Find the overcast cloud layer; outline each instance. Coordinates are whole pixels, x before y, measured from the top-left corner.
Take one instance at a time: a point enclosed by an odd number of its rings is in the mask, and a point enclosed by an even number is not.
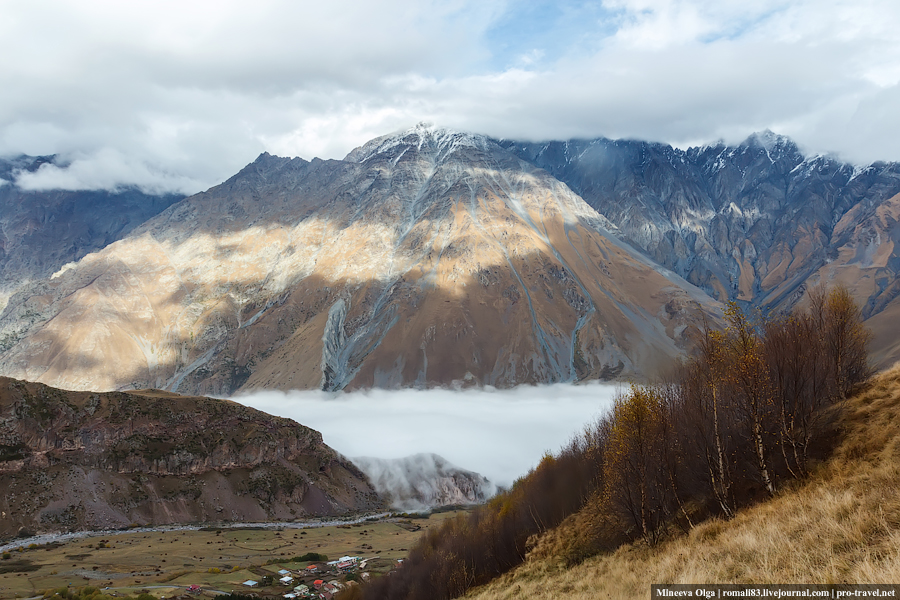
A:
[[[59,153],[65,169],[49,165],[17,180],[21,187],[83,189],[137,185],[146,190],[196,192],[224,180],[265,150],[287,156],[339,158],[368,139],[424,121],[495,136],[536,140],[602,136],[650,139],[684,146],[723,139],[732,143],[765,128],[794,137],[809,153],[832,151],[858,164],[878,159],[900,160],[900,4],[893,0],[606,0],[598,2],[486,2],[482,0],[349,0],[326,2],[209,0],[186,3],[163,0],[7,1],[0,4],[0,155]]]
[[[236,397],[235,401],[272,414],[289,418],[321,432],[325,443],[348,457],[400,458],[419,453],[436,453],[459,467],[480,473],[496,484],[507,486],[537,464],[545,452],[556,452],[610,407],[615,390],[613,386],[593,383],[581,385],[559,384],[540,386],[521,386],[508,390],[478,389],[458,391],[440,389],[424,390],[377,390],[336,394],[316,391],[288,392],[267,391]]]

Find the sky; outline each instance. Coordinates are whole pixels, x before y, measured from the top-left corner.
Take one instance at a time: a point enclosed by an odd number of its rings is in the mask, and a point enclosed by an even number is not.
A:
[[[793,137],[809,154],[831,152],[853,163],[900,159],[900,4],[894,0],[684,0],[521,1],[487,0],[255,0],[151,0],[0,0],[0,156],[58,154],[57,164],[16,178],[17,185],[31,189],[115,189],[134,185],[146,191],[195,193],[225,180],[264,151],[284,156],[339,158],[369,139],[425,122],[460,130],[531,141],[603,136],[667,142],[682,147],[717,141],[737,142],[764,128]]]
[[[608,384],[590,383],[581,385],[561,384],[518,387],[500,390],[491,388],[458,390],[442,389],[416,390],[412,389],[330,393],[318,391],[261,391],[232,398],[238,402],[274,415],[290,418],[322,433],[324,442],[347,457],[401,458],[421,453],[436,453],[460,468],[480,473],[496,485],[507,486],[537,464],[546,452],[556,453],[577,434],[609,409],[617,387]]]

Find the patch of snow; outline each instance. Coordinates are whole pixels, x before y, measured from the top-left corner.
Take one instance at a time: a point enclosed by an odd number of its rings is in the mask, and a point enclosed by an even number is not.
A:
[[[864,166],[854,165],[852,174],[848,181],[848,183],[856,178],[861,175],[869,171],[873,168],[874,163],[870,163]]]

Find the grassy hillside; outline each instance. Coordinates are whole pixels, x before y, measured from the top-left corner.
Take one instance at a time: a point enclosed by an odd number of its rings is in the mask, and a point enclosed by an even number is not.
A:
[[[521,567],[466,595],[467,599],[562,598],[580,599],[648,597],[651,583],[883,583],[900,581],[900,364],[873,379],[866,389],[847,400],[838,423],[841,438],[831,458],[814,468],[809,480],[782,488],[774,499],[740,511],[732,521],[713,519],[699,525],[687,534],[672,534],[653,547],[642,542],[626,545],[610,554],[596,556],[568,569],[556,550],[564,546],[567,538],[574,537],[579,518],[574,515],[539,541]]]

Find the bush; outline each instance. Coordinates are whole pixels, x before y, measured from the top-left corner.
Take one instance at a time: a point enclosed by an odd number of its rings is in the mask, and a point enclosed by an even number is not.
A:
[[[318,553],[311,552],[303,555],[292,558],[289,562],[327,562],[328,558],[326,555]]]

